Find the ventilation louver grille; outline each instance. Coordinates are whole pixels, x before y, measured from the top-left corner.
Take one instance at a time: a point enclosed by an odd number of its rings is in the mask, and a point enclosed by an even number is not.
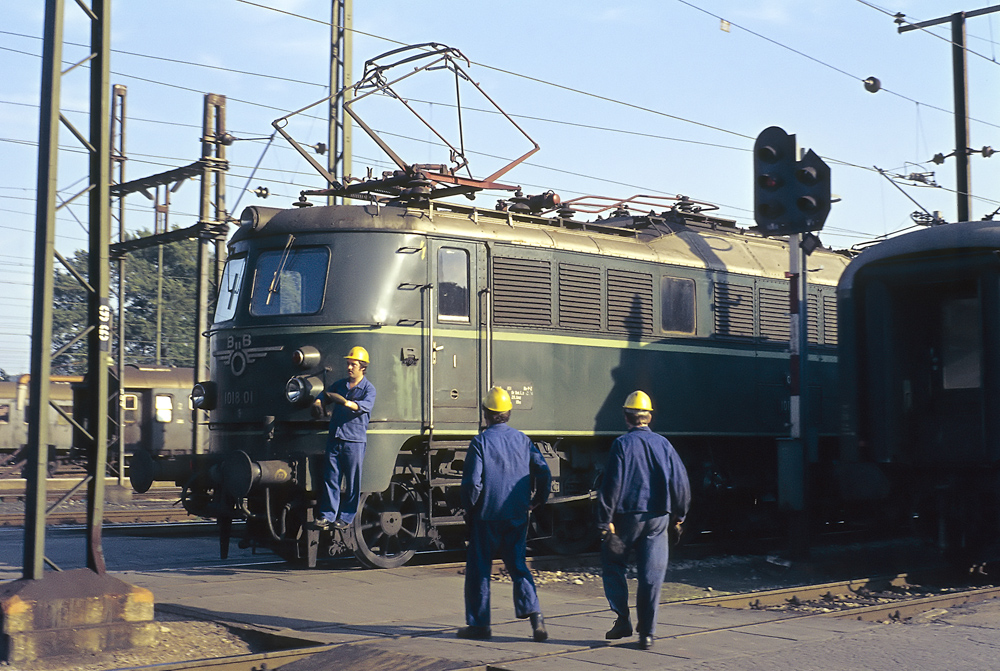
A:
[[[752,338],[754,334],[753,300],[753,287],[745,286],[715,283],[715,327],[717,335],[725,337],[731,337]]]
[[[653,324],[652,276],[648,274],[608,269],[608,329],[636,334],[652,334]]]
[[[552,326],[552,283],[550,262],[526,259],[494,257],[493,264],[494,322],[499,325],[510,325],[514,324],[544,326]]]
[[[559,323],[560,327],[593,330],[601,329],[601,272],[598,268],[569,264],[559,264]]]

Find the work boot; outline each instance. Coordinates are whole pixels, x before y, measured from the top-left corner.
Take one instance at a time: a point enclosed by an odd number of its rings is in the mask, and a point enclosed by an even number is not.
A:
[[[533,640],[536,642],[542,642],[548,639],[548,635],[544,621],[544,616],[540,613],[532,613],[530,616],[530,621],[533,632]]]
[[[647,650],[652,648],[654,644],[654,637],[649,634],[640,634],[639,641],[639,648],[643,650]]]
[[[491,638],[491,628],[487,626],[479,626],[471,625],[460,629],[456,632],[456,636],[463,639],[482,640],[486,640]]]
[[[633,628],[630,619],[626,616],[619,616],[616,620],[612,628],[607,632],[605,637],[610,640],[619,639],[631,636],[633,633]]]

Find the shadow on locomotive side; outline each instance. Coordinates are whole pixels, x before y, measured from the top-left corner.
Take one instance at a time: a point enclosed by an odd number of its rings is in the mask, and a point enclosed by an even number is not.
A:
[[[401,566],[420,548],[447,544],[464,522],[458,492],[467,441],[480,430],[480,397],[494,383],[508,390],[515,405],[511,422],[538,442],[553,472],[552,497],[535,524],[538,539],[554,551],[574,553],[592,544],[591,497],[609,445],[623,430],[620,406],[627,393],[642,388],[654,398],[654,429],[670,437],[684,458],[697,491],[690,531],[769,533],[782,529],[777,500],[776,440],[789,434],[787,241],[751,235],[708,213],[712,207],[686,199],[641,197],[638,202],[608,205],[606,218],[587,223],[572,219],[568,209],[548,218],[519,205],[531,199],[516,196],[493,210],[422,200],[288,209],[248,207],[234,236],[210,335],[211,377],[195,389],[195,403],[209,415],[211,451],[179,459],[133,460],[131,481],[141,491],[155,479],[174,480],[185,488],[184,505],[193,514],[220,519],[225,549],[232,519],[246,519],[244,545],[263,545],[313,566],[321,557],[353,552],[365,566]],[[351,529],[320,532],[313,524],[328,420],[318,399],[326,385],[343,376],[343,354],[356,345],[367,349],[372,359],[367,375],[380,391],[368,433],[361,509]],[[836,457],[836,284],[849,259],[821,248],[810,257],[810,352],[816,463],[831,471]]]

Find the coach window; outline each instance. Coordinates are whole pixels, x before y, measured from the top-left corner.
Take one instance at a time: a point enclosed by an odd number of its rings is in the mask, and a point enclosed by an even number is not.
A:
[[[123,421],[127,424],[133,424],[137,421],[138,397],[136,394],[129,394],[127,393],[122,396],[121,405],[123,412]]]
[[[226,263],[221,283],[214,321],[218,323],[232,319],[235,315],[246,263],[246,256],[230,258]]]
[[[166,395],[158,394],[155,398],[155,418],[158,423],[169,423],[172,421],[173,399],[172,395]]]
[[[438,254],[437,289],[438,317],[440,321],[468,322],[470,317],[469,296],[469,255],[466,250],[453,248],[440,248]]]
[[[695,333],[695,282],[690,279],[666,277],[661,277],[661,327],[663,331],[689,333]]]
[[[0,424],[9,424],[10,420],[10,408],[9,404],[2,404],[0,407]]]
[[[326,280],[329,256],[326,248],[307,248],[303,249],[287,248],[262,253],[257,260],[251,304],[251,313],[257,316],[304,314],[312,314],[320,311]]]
[[[71,404],[58,404],[58,406],[64,413],[55,412],[56,422],[57,425],[68,425],[67,416],[71,417],[73,413],[73,409]]]
[[[981,368],[982,350],[981,327],[979,313],[979,300],[974,298],[945,301],[942,307],[943,314],[942,343],[943,355],[942,359],[943,385],[944,389],[964,389],[979,388],[981,384]]]

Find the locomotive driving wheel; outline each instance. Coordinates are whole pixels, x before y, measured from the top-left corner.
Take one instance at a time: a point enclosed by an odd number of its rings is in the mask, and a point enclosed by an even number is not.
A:
[[[359,562],[369,568],[394,568],[402,566],[411,560],[425,535],[425,515],[421,498],[404,483],[393,480],[385,491],[369,493],[362,496],[353,525],[357,548],[355,553]]]

